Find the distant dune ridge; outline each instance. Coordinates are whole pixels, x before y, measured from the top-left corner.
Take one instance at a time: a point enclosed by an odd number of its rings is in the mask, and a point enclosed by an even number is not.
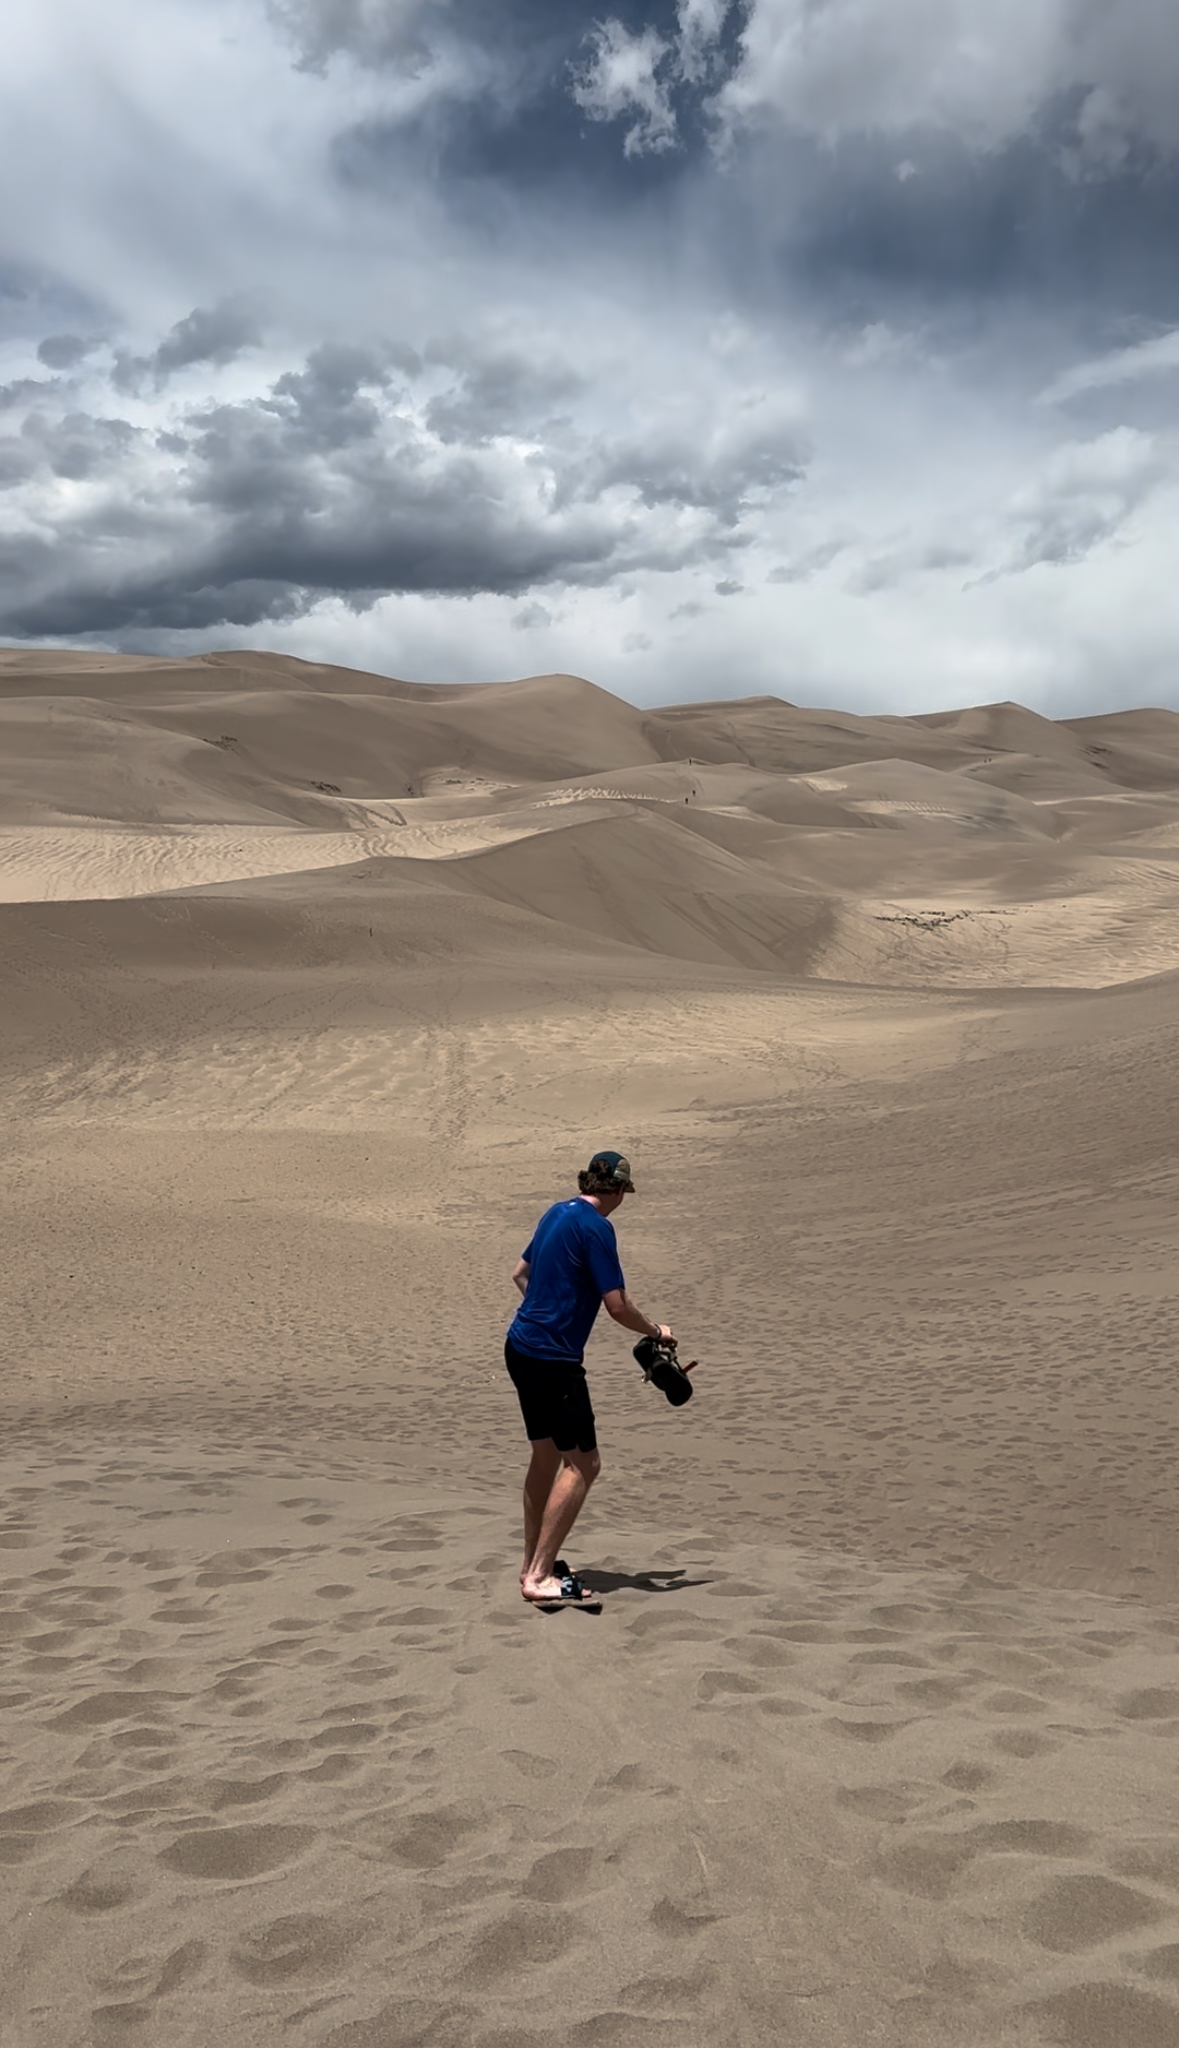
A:
[[[0,652],[0,902],[4,1424],[0,2040],[23,2048],[689,2048],[1179,2048],[1179,1411],[1179,713],[1158,709],[1052,722],[1011,703],[916,717],[857,717],[760,697],[639,710],[574,676],[430,687],[254,652],[171,660],[19,648]],[[597,1330],[588,1353],[606,1469],[574,1539],[603,1615],[538,1616],[517,1594],[521,1425],[499,1356],[514,1263],[538,1215],[602,1142],[626,1148],[639,1189],[617,1218],[627,1280],[701,1357],[688,1409],[655,1402],[616,1331]]]
[[[494,685],[421,686],[263,654],[218,654],[181,660],[10,651],[0,656],[0,900],[14,903],[150,897],[319,869],[332,871],[344,926],[362,862],[367,904],[380,897],[382,930],[396,931],[400,896],[422,887],[491,898],[567,929],[671,958],[885,986],[1106,985],[1167,968],[1175,956],[1163,919],[1179,837],[1179,714],[1157,710],[1054,723],[1011,704],[911,718],[850,717],[759,698],[638,711],[577,677],[552,676]]]

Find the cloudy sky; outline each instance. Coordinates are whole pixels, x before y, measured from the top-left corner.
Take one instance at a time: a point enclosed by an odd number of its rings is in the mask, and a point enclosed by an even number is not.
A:
[[[640,703],[770,691],[799,701],[902,711],[1013,697],[1053,713],[1179,701],[1179,43],[1173,0],[635,0],[598,13],[574,0],[106,0],[9,0],[0,105],[0,639],[181,652],[251,643],[431,681],[573,669]]]

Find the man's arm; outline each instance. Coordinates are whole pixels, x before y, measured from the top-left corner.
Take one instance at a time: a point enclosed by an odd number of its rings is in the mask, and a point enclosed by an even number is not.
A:
[[[517,1263],[512,1278],[522,1297],[526,1294],[530,1277],[530,1266],[522,1257]]]
[[[671,1328],[653,1322],[636,1306],[624,1287],[609,1291],[601,1297],[608,1313],[619,1325],[642,1336],[646,1336],[672,1344],[676,1342]]]

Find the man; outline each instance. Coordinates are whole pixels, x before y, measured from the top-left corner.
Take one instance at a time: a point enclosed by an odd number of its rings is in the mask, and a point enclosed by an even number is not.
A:
[[[543,1605],[586,1603],[589,1597],[565,1566],[556,1571],[559,1553],[600,1470],[595,1423],[582,1357],[600,1304],[622,1328],[675,1346],[670,1327],[652,1322],[628,1296],[610,1218],[635,1189],[628,1160],[616,1150],[602,1150],[578,1176],[579,1195],[547,1209],[512,1276],[524,1299],[505,1340],[505,1362],[518,1394],[532,1453],[524,1488],[524,1560],[519,1582],[526,1601]]]

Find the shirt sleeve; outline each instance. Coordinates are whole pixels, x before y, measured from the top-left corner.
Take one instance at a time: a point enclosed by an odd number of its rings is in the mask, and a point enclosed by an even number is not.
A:
[[[525,1250],[520,1254],[521,1262],[531,1265],[535,1239],[529,1241],[529,1243]]]
[[[625,1280],[618,1257],[615,1234],[612,1226],[607,1219],[601,1218],[597,1227],[591,1227],[586,1233],[585,1249],[588,1268],[592,1279],[600,1295],[625,1287]]]

